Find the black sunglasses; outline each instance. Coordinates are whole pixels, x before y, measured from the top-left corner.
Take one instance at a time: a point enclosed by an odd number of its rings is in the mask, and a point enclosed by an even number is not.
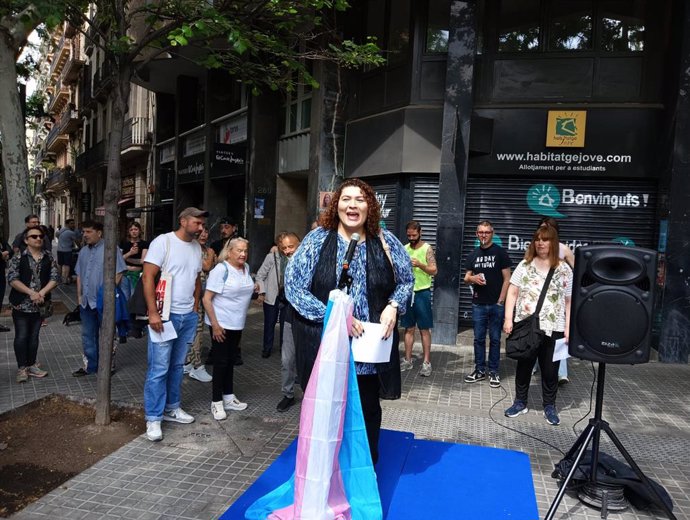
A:
[[[43,239],[44,237],[44,235],[43,234],[39,234],[37,235],[27,235],[27,238]]]

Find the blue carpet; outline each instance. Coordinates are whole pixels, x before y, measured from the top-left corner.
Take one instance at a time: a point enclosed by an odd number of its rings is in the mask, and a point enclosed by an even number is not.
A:
[[[493,520],[538,520],[538,513],[529,460],[526,454],[514,451],[415,439],[412,433],[381,430],[379,463],[376,468],[385,520],[417,520],[431,518],[443,518],[464,519],[485,518]],[[296,439],[222,516],[220,520],[243,520],[246,509],[256,500],[284,483],[293,473],[297,443]]]

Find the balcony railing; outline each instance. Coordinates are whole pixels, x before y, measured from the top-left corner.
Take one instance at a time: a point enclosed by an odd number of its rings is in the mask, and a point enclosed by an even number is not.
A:
[[[45,142],[46,150],[50,152],[55,152],[66,146],[69,140],[68,136],[62,133],[59,122],[56,122],[52,127],[47,136]]]
[[[71,47],[71,41],[65,38],[64,34],[63,34],[53,55],[49,73],[51,77],[57,78],[61,71],[70,53]]]
[[[71,103],[63,112],[60,118],[59,127],[61,133],[68,134],[72,132],[78,128],[80,122],[79,117],[78,111],[74,109]]]
[[[70,93],[69,88],[61,82],[57,82],[54,88],[54,92],[50,97],[48,101],[47,109],[49,113],[55,114],[59,114],[64,106],[64,104],[68,101]]]
[[[134,146],[142,146],[150,144],[148,128],[149,119],[146,117],[134,117],[125,121],[123,130],[122,145],[122,150]]]
[[[85,62],[84,58],[81,54],[80,45],[80,41],[81,35],[77,34],[72,40],[71,49],[70,53],[65,64],[62,72],[61,81],[66,84],[73,84],[79,79],[79,73]]]
[[[93,96],[101,100],[105,100],[114,83],[113,71],[109,62],[105,62],[96,72],[93,78]]]
[[[278,174],[301,171],[307,171],[309,167],[310,131],[307,130],[300,133],[279,139],[279,148],[278,153],[279,157]]]
[[[78,104],[80,112],[85,115],[88,115],[95,101],[92,95],[92,80],[90,70],[90,66],[86,64],[79,87],[79,102]]]
[[[107,139],[103,139],[93,147],[78,155],[76,159],[76,176],[82,176],[92,170],[106,165],[106,147]]]

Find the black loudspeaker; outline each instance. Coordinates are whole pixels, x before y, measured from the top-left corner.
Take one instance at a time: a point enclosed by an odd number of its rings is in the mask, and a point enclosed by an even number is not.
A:
[[[577,248],[575,254],[575,265],[572,294],[569,345],[569,355],[582,359],[605,363],[620,364],[635,364],[648,362],[650,354],[650,339],[654,285],[656,270],[656,252],[648,249],[618,245],[594,245]]]

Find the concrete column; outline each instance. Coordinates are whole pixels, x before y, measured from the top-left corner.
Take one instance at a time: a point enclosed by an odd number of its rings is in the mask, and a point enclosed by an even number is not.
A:
[[[440,175],[439,179],[438,222],[436,242],[437,246],[436,254],[440,272],[435,278],[434,301],[434,325],[433,342],[455,346],[458,326],[459,291],[461,268],[461,245],[463,233],[470,132],[473,95],[473,66],[475,51],[475,8],[472,2],[451,0],[451,4],[446,82],[443,119]]]
[[[659,360],[665,362],[688,363],[690,351],[690,163],[690,8],[685,4],[682,15],[683,16],[677,99],[675,110],[675,126],[670,183],[668,187],[669,199],[668,224],[668,239],[666,253],[666,275],[664,291],[662,299],[662,324],[659,342]]]

